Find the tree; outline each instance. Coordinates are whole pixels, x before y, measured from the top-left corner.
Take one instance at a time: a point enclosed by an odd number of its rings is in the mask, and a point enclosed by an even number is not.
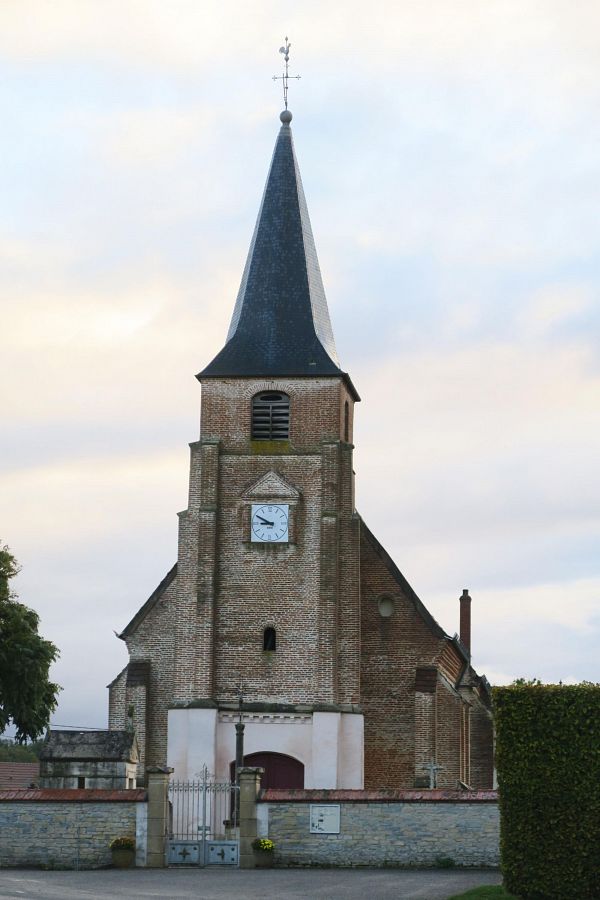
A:
[[[23,744],[27,739],[34,740],[41,735],[48,724],[50,716],[56,707],[60,686],[49,681],[49,668],[59,655],[58,647],[38,634],[39,616],[35,611],[17,601],[16,596],[10,589],[9,582],[19,571],[18,563],[7,546],[0,545],[0,735],[12,721],[16,729],[16,741]]]
[[[39,755],[45,743],[43,739],[27,744],[19,744],[9,738],[0,738],[0,762],[35,762],[39,759]]]

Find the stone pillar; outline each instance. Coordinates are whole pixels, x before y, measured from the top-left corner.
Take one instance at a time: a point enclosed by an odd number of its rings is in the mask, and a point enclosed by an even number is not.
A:
[[[169,777],[174,769],[166,767],[149,767],[147,771],[148,808],[147,825],[147,845],[146,866],[158,868],[166,866],[165,847],[165,841],[168,829],[168,789]]]
[[[240,827],[239,864],[240,868],[254,868],[255,863],[252,847],[252,842],[257,836],[257,816],[256,801],[260,786],[261,777],[264,772],[262,768],[243,767],[239,771],[240,795]]]

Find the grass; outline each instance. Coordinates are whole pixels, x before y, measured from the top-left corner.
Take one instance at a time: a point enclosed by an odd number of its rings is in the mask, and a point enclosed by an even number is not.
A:
[[[502,886],[497,885],[491,886],[486,884],[485,886],[477,887],[459,895],[455,895],[448,900],[519,900],[513,895],[508,893]]]

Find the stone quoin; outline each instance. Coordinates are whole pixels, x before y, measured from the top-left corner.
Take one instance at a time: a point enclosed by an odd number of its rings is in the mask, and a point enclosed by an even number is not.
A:
[[[239,687],[243,684],[244,753],[265,769],[264,784],[270,788],[381,789],[492,787],[493,769],[489,684],[472,669],[464,600],[460,637],[450,637],[437,623],[354,507],[353,411],[360,398],[350,378],[339,363],[287,112],[282,121],[226,344],[197,376],[202,386],[200,438],[191,445],[188,509],[179,514],[178,560],[120,635],[127,644],[129,663],[110,685],[109,728],[124,729],[131,709],[139,750],[138,785],[148,766],[173,766],[175,779],[191,779],[205,767],[219,779],[230,779],[234,759]]]

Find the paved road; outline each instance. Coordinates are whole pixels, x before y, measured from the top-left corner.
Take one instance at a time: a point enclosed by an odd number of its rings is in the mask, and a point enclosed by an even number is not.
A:
[[[261,900],[390,900],[443,900],[481,884],[500,884],[501,874],[488,870],[418,870],[346,869],[324,870],[311,869],[269,870],[210,869],[200,870],[109,870],[74,872],[0,869],[0,900],[92,900],[150,900],[157,897],[166,900]]]

